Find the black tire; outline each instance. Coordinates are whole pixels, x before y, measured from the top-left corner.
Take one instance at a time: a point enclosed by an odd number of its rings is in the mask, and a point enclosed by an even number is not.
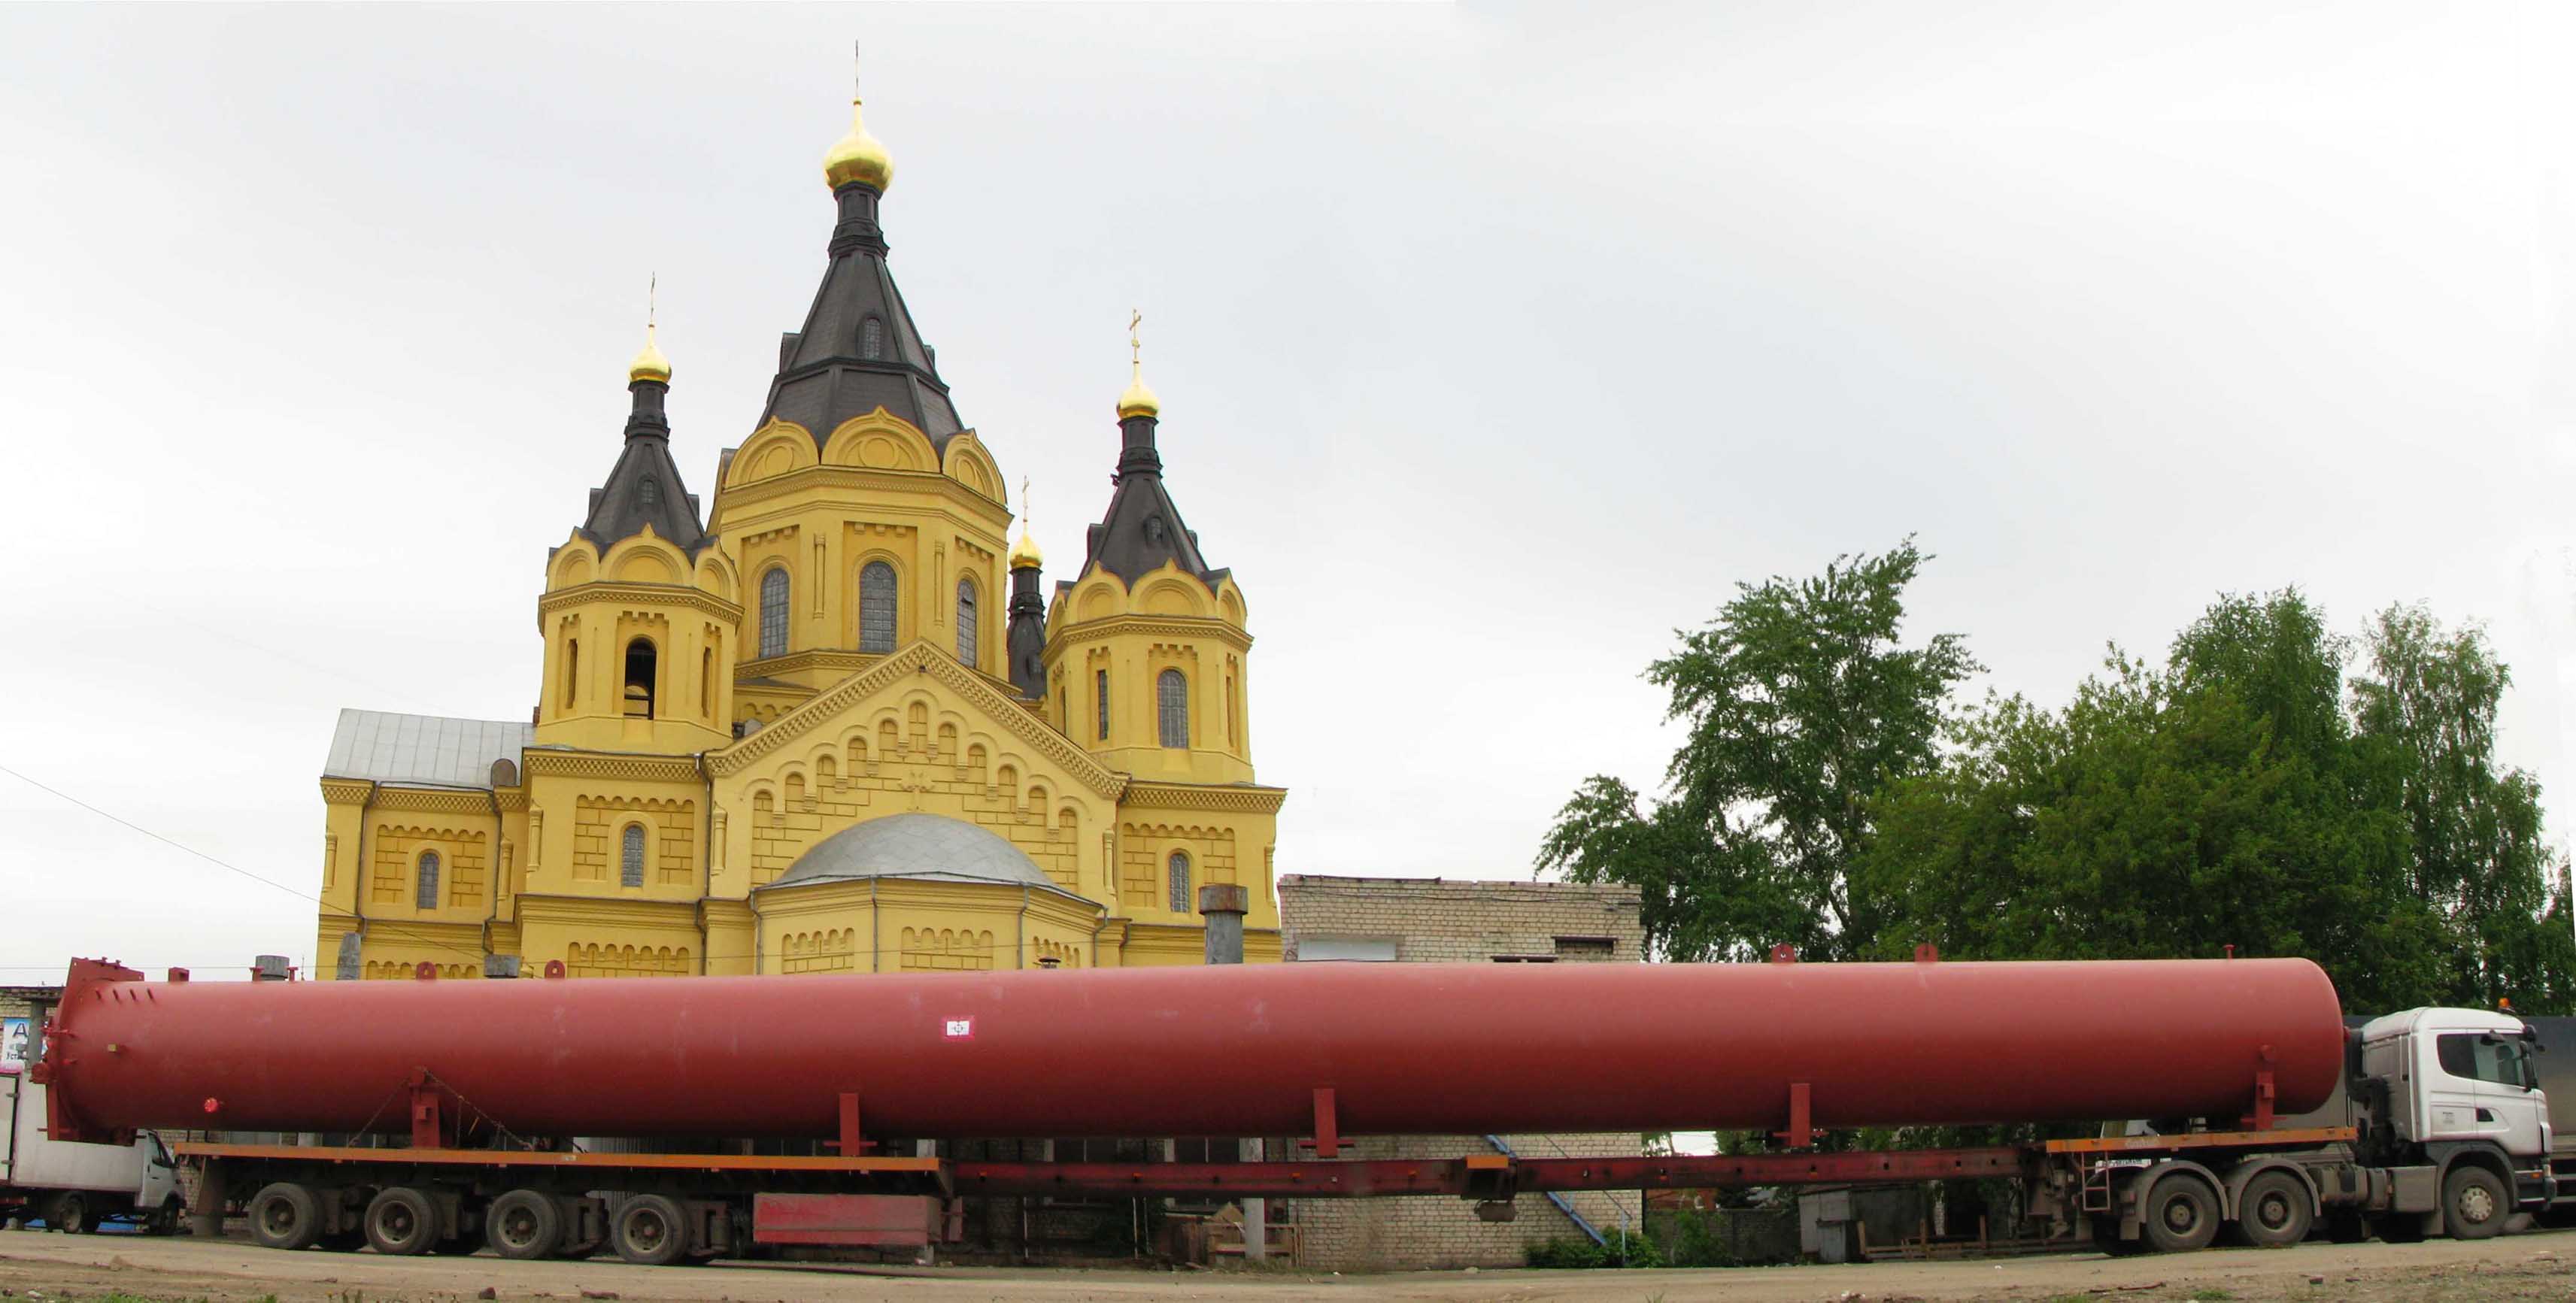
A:
[[[504,1193],[492,1201],[485,1213],[485,1240],[497,1255],[505,1259],[530,1260],[554,1256],[563,1245],[563,1218],[560,1206],[550,1195],[521,1188]]]
[[[2219,1201],[2213,1189],[2195,1176],[2177,1172],[2160,1179],[2150,1189],[2140,1218],[2142,1239],[2158,1252],[2191,1252],[2210,1246],[2220,1226]]]
[[[2515,1208],[2503,1181],[2484,1167],[2464,1165],[2455,1167],[2443,1180],[2443,1224],[2447,1235],[2458,1240],[2489,1239],[2501,1233]]]
[[[2315,1204],[2307,1185],[2291,1172],[2273,1168],[2251,1178],[2240,1192],[2238,1218],[2230,1227],[2236,1242],[2258,1248],[2292,1246],[2305,1240],[2314,1223]]]
[[[366,1242],[379,1253],[394,1256],[414,1256],[430,1252],[444,1236],[436,1202],[424,1192],[412,1187],[392,1187],[379,1192],[368,1206],[363,1219]]]
[[[673,1265],[686,1258],[689,1247],[689,1234],[685,1218],[677,1202],[660,1195],[639,1195],[623,1201],[610,1214],[610,1244],[621,1259],[639,1265]]]
[[[49,1228],[68,1234],[86,1234],[96,1229],[97,1217],[91,1196],[82,1191],[65,1191],[57,1194],[48,1202],[45,1217]]]
[[[253,1197],[245,1210],[254,1239],[265,1247],[282,1250],[303,1250],[319,1242],[324,1232],[321,1202],[314,1189],[299,1183],[280,1181],[264,1186]]]

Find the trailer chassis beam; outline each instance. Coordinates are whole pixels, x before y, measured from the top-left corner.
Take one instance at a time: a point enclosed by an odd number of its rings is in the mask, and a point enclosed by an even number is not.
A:
[[[1436,1160],[1359,1160],[1196,1164],[1160,1163],[956,1162],[954,1185],[960,1195],[1057,1195],[1066,1196],[1197,1195],[1228,1197],[1356,1197],[1430,1195],[1488,1199],[1498,1190],[1525,1192],[1898,1182],[1971,1177],[2018,1177],[2028,1175],[2033,1154],[2023,1148],[2002,1146],[1938,1150],[1779,1153],[1751,1155],[1512,1159],[1498,1155]]]

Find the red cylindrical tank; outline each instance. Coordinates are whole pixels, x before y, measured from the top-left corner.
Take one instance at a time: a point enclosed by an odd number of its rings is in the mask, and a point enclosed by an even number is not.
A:
[[[2270,1069],[2282,1113],[2314,1108],[2327,1098],[2343,1061],[2339,1000],[2323,970],[2304,960],[2118,962],[1697,965],[1312,964],[924,975],[248,984],[97,979],[123,970],[76,964],[46,1069],[63,1120],[83,1129],[404,1130],[407,1086],[424,1069],[470,1108],[522,1135],[832,1136],[842,1092],[856,1092],[867,1132],[886,1136],[1309,1135],[1315,1088],[1332,1088],[1342,1134],[1442,1134],[1784,1127],[1794,1084],[1806,1083],[1816,1127],[2235,1116],[2251,1110],[2258,1071]]]

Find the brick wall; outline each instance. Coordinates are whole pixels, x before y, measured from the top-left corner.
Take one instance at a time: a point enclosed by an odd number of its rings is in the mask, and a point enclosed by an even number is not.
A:
[[[1284,947],[1293,961],[1302,942],[1333,942],[1334,953],[1385,952],[1400,962],[1640,962],[1644,954],[1638,891],[1626,886],[1284,875],[1279,880]],[[1512,1222],[1486,1222],[1465,1200],[1426,1197],[1298,1201],[1291,1214],[1299,1227],[1299,1266],[1322,1270],[1389,1270],[1521,1266],[1527,1245],[1582,1236],[1574,1221],[1541,1194],[1519,1195]],[[1449,1159],[1497,1152],[1485,1137],[1371,1137],[1348,1143],[1344,1154],[1357,1159]],[[1503,1143],[1523,1157],[1637,1155],[1641,1146],[1637,1133],[1502,1136]],[[1639,1230],[1641,1199],[1636,1191],[1571,1193],[1572,1210],[1614,1237],[1624,1220],[1632,1235]],[[1578,1075],[1569,1067],[1568,1089],[1579,1089]]]

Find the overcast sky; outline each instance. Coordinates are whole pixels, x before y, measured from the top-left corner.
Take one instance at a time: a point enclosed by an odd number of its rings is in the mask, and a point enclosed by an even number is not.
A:
[[[2576,824],[2575,208],[2568,23],[2549,5],[1792,3],[1546,9],[1418,5],[428,9],[17,6],[0,18],[0,478],[18,515],[0,589],[0,764],[299,893],[319,885],[323,806],[315,783],[339,707],[524,719],[537,687],[540,568],[616,455],[649,274],[658,273],[677,457],[697,493],[758,416],[780,333],[801,325],[834,218],[818,159],[845,126],[850,41],[864,41],[869,124],[897,160],[885,215],[898,277],[966,420],[1035,499],[1037,535],[1063,578],[1107,498],[1130,307],[1140,307],[1172,490],[1212,561],[1240,577],[1258,640],[1249,689],[1258,777],[1286,787],[1281,871],[1525,878],[1540,829],[1587,773],[1653,784],[1673,741],[1639,669],[1746,581],[1917,538],[1936,557],[1910,598],[1911,633],[1961,632],[2001,689],[2061,702],[2112,642],[2153,655],[2218,593],[2303,585],[2347,631],[2395,600],[2485,624],[2516,673],[2501,747],[2545,781],[2554,841]],[[0,981],[42,980],[72,952],[210,969],[313,948],[311,901],[245,880],[0,774]]]

